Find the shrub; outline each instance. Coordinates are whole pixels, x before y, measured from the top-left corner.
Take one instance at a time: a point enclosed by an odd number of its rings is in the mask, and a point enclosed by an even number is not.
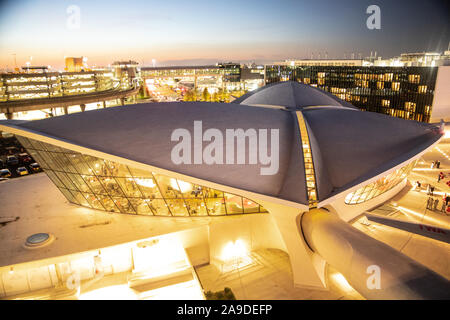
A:
[[[225,287],[224,290],[215,292],[209,291],[207,291],[205,295],[207,300],[236,300],[236,299],[231,289],[227,287]]]

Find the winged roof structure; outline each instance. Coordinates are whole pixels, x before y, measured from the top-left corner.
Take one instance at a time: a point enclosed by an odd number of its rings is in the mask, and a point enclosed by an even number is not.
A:
[[[232,103],[186,102],[148,103],[94,110],[35,121],[18,121],[10,120],[0,121],[0,130],[11,131],[18,135],[48,138],[73,145],[130,160],[183,175],[304,205],[308,204],[303,148],[298,116],[299,111],[306,125],[312,156],[317,192],[317,200],[321,202],[412,159],[438,141],[442,135],[436,127],[429,124],[395,118],[385,115],[362,111],[319,89],[293,82],[285,82],[267,86],[246,95]],[[178,127],[193,131],[194,121],[202,121],[202,130],[215,129],[225,133],[227,129],[279,130],[279,170],[274,175],[261,175],[262,164],[175,164],[171,159],[171,152],[175,143],[171,139],[172,134]],[[278,106],[279,108],[254,107],[259,106]],[[249,148],[246,148],[246,160],[249,156]],[[208,142],[202,142],[203,148]]]

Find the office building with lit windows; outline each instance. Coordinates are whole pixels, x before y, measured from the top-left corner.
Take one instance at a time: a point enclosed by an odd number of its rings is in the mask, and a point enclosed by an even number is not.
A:
[[[409,66],[372,66],[364,64],[365,60],[311,60],[300,60],[302,61],[283,62],[265,66],[265,84],[283,81],[295,81],[313,86],[329,92],[363,110],[385,114],[404,119],[410,119],[425,122],[438,122],[441,118],[448,121],[450,116],[449,96],[450,66],[429,67]]]
[[[348,222],[397,194],[407,183],[407,175],[421,155],[434,146],[443,136],[442,128],[422,122],[410,121],[372,112],[364,112],[331,94],[299,82],[284,82],[271,84],[240,97],[231,104],[201,102],[180,102],[141,104],[95,110],[35,121],[5,120],[0,122],[0,129],[15,134],[23,146],[41,165],[48,177],[72,206],[96,209],[93,214],[104,212],[147,217],[149,223],[161,222],[154,230],[163,230],[168,223],[184,230],[180,242],[189,257],[182,260],[191,265],[214,263],[226,269],[230,240],[235,246],[251,249],[257,247],[279,248],[289,254],[295,285],[319,288],[325,287],[324,267],[335,252],[341,250],[339,241],[335,243],[337,249],[326,252],[317,243],[343,228],[350,228],[362,237]],[[267,163],[222,163],[220,159],[208,164],[200,162],[176,164],[172,158],[174,144],[173,131],[181,128],[193,132],[192,155],[199,151],[198,132],[194,133],[195,121],[201,121],[203,132],[225,132],[231,128],[242,129],[242,135],[233,137],[233,143],[244,142],[246,159],[251,156],[252,132],[278,132],[278,141],[269,139],[268,146],[272,153],[278,151],[278,171],[263,176],[260,171]],[[420,271],[437,286],[423,293],[419,284],[405,290],[396,281],[383,283],[387,291],[368,293],[368,297],[437,297],[444,279],[384,244],[374,243],[385,255],[399,262],[395,274],[401,279],[407,279]],[[340,270],[352,285],[364,295],[367,291],[357,277],[352,279],[347,270]],[[104,259],[99,257],[102,250],[93,251],[92,266]],[[321,223],[327,223],[328,231],[317,239]],[[212,141],[200,136],[200,147],[204,148]],[[390,264],[378,256],[377,264]],[[137,267],[141,258],[132,253]],[[322,219],[313,218],[319,209]],[[405,262],[413,267],[404,269],[401,264]],[[376,241],[367,236],[360,241]],[[349,238],[347,244],[359,246]],[[148,241],[137,248],[151,246]],[[360,261],[352,265],[352,275],[357,265]],[[221,221],[222,225],[215,226],[214,221]],[[361,253],[355,248],[354,257]]]

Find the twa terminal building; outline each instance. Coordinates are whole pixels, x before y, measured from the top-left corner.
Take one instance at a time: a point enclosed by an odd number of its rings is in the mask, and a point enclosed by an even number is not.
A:
[[[351,221],[396,195],[407,183],[407,176],[420,156],[439,142],[443,134],[442,128],[429,124],[395,118],[380,114],[360,111],[352,105],[316,88],[294,82],[283,82],[266,86],[243,96],[231,103],[187,102],[151,103],[101,109],[34,121],[6,120],[0,122],[0,129],[14,134],[68,201],[75,205],[121,214],[144,215],[150,219],[171,218],[176,225],[178,219],[229,219],[230,223],[221,228],[208,228],[208,251],[205,259],[212,263],[221,259],[217,248],[225,241],[252,234],[252,248],[260,246],[284,250],[289,255],[295,286],[326,289],[325,266],[329,264],[339,271],[363,297],[377,299],[429,299],[449,297],[449,283],[446,279],[391,247],[372,238],[351,226]],[[379,266],[382,273],[380,289],[374,290],[367,287],[368,267]],[[232,217],[246,216],[245,223]]]

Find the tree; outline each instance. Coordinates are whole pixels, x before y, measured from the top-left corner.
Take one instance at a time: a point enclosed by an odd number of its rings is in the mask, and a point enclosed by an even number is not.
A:
[[[225,100],[224,97],[224,92],[222,88],[219,88],[217,92],[218,101],[221,102],[223,102]]]
[[[204,88],[202,95],[203,102],[204,101],[209,101],[211,98],[210,93],[209,93],[207,88]]]
[[[236,300],[235,296],[231,289],[229,287],[225,287],[224,290],[215,292],[209,291],[208,290],[205,294],[206,299],[209,300]]]
[[[186,101],[195,101],[195,95],[193,91],[194,90],[188,90],[185,94],[183,100]]]

